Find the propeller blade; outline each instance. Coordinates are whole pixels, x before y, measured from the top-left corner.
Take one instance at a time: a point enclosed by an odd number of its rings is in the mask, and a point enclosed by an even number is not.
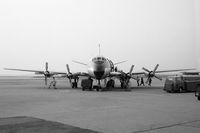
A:
[[[129,73],[131,76],[134,66],[135,65],[132,65],[130,69]]]
[[[45,76],[45,85],[47,85],[47,76]]]
[[[150,78],[151,77],[148,77],[145,83],[147,84],[149,82]]]
[[[45,70],[48,71],[48,62],[46,62],[45,66]]]
[[[67,67],[68,74],[71,74],[70,69],[68,64],[66,64],[66,69]]]
[[[154,75],[159,65],[160,64],[157,64],[154,69],[153,71],[153,75]]]
[[[154,77],[160,80],[162,80],[162,78],[161,78],[156,75],[154,75]]]
[[[70,74],[71,74],[70,69],[68,64],[66,64],[66,66],[68,74],[67,73],[69,81],[72,88],[72,79],[71,81],[72,77]]]
[[[72,82],[70,77],[69,80],[71,86],[72,88]]]
[[[149,70],[143,67],[142,69],[145,71],[150,72]]]

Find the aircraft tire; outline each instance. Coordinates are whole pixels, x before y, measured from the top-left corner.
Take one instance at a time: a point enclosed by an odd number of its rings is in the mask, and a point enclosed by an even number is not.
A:
[[[179,87],[179,93],[182,93],[183,91],[183,87]]]
[[[102,91],[101,87],[98,86],[96,89],[96,91]]]
[[[124,88],[124,83],[122,81],[121,86],[121,88]]]
[[[85,88],[83,86],[82,91],[85,91]]]

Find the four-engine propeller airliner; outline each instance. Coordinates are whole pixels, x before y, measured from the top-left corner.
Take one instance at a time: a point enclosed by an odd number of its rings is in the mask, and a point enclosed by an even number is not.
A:
[[[179,71],[192,70],[190,69],[185,69],[171,70],[157,71],[159,65],[157,64],[154,69],[155,70],[151,71],[143,67],[142,69],[146,72],[133,72],[134,65],[133,64],[130,68],[130,71],[126,73],[121,70],[117,70],[117,69],[116,65],[122,63],[126,61],[124,61],[116,63],[114,63],[109,59],[102,56],[96,56],[90,60],[88,64],[76,61],[73,62],[75,62],[83,65],[87,67],[87,72],[83,72],[71,73],[68,64],[66,64],[67,72],[57,72],[49,71],[48,68],[48,64],[46,61],[45,67],[45,71],[35,70],[18,69],[8,68],[3,68],[6,70],[24,71],[29,72],[33,72],[36,74],[43,74],[45,79],[45,83],[47,86],[47,78],[53,77],[55,75],[61,75],[61,77],[66,77],[68,78],[73,88],[72,79],[76,79],[80,76],[84,76],[92,78],[97,80],[98,82],[98,90],[101,89],[100,81],[104,79],[110,78],[109,79],[108,81],[105,80],[107,84],[112,78],[118,78],[121,83],[121,87],[124,88],[128,88],[128,86],[130,79],[135,79],[135,75],[143,75],[147,77],[147,83],[150,79],[150,78],[154,77],[160,80],[162,80],[161,78],[156,75],[156,73],[170,72]],[[77,82],[76,85],[74,86],[77,86]]]

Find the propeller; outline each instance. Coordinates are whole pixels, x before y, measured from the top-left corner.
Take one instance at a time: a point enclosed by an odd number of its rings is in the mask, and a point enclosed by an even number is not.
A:
[[[143,67],[142,69],[147,72],[149,73],[145,75],[147,75],[147,79],[146,83],[148,83],[151,78],[154,77],[160,80],[163,80],[155,74],[157,69],[158,69],[159,64],[157,64],[154,69],[153,71],[148,70],[148,69]]]
[[[129,71],[129,72],[126,73],[122,71],[117,71],[120,72],[122,75],[121,79],[120,79],[123,84],[127,87],[131,78],[135,79],[132,75],[133,70],[134,66],[135,65],[132,65]]]
[[[125,78],[132,78],[132,74],[134,66],[135,65],[132,65],[128,73],[123,72],[122,70],[119,70],[117,71],[124,75]]]
[[[128,73],[126,73],[126,75],[129,79],[132,78],[136,80],[138,80],[132,76],[133,68],[134,70],[134,65],[132,65]]]

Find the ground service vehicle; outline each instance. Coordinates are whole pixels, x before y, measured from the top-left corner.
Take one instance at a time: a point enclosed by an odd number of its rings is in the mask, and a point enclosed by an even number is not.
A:
[[[173,93],[174,92],[195,92],[196,89],[198,84],[200,84],[200,75],[179,75],[175,76],[171,76],[166,79],[164,87],[163,91],[164,89],[165,91]]]
[[[82,79],[81,84],[81,86],[83,91],[87,89],[92,90],[92,84],[93,80],[89,79]]]

